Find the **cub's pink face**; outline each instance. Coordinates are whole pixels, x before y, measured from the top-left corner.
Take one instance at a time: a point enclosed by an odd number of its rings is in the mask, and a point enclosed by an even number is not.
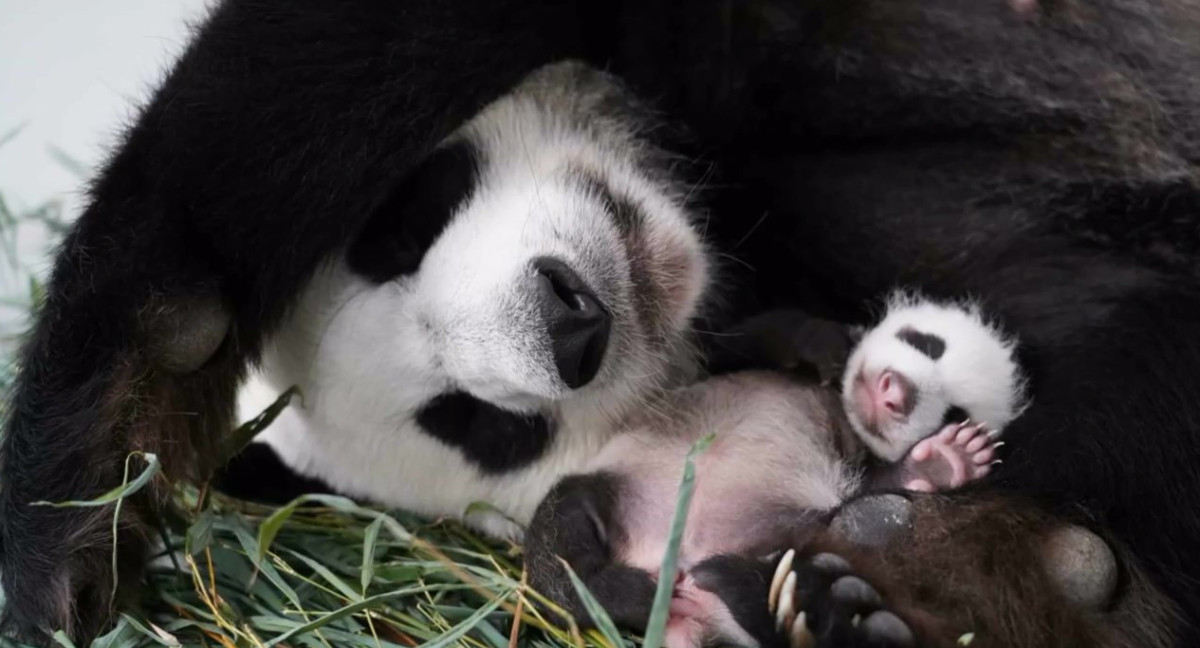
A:
[[[918,390],[915,384],[904,374],[890,367],[880,370],[869,372],[864,368],[855,376],[851,397],[853,409],[864,428],[871,433],[883,437],[894,436],[898,428],[904,425],[913,411],[917,403]]]
[[[843,396],[844,405],[851,424],[862,439],[877,455],[890,460],[897,460],[920,440],[937,431],[949,411],[954,408],[945,401],[944,391],[938,383],[932,361],[909,357],[905,352],[894,354],[866,354],[858,364],[857,369],[847,373],[851,376]]]

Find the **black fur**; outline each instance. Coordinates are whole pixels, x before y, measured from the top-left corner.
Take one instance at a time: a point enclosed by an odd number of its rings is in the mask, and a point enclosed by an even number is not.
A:
[[[347,264],[352,271],[380,283],[416,272],[424,256],[449,221],[455,209],[468,200],[477,180],[480,152],[467,141],[457,141],[437,149],[410,175],[401,181],[395,192],[382,204],[348,248],[346,254]]]
[[[945,341],[937,335],[922,332],[909,327],[904,327],[898,332],[896,337],[932,360],[937,360],[944,354],[946,347]]]
[[[846,324],[816,317],[799,309],[777,309],[758,314],[717,333],[702,335],[700,340],[704,346],[707,369],[711,375],[757,369],[786,371],[816,382],[826,383],[840,388],[839,378],[853,346],[849,328]]]
[[[561,560],[566,562],[616,623],[628,628],[644,629],[653,603],[656,583],[649,573],[616,562],[614,552],[625,540],[618,513],[622,484],[619,476],[602,473],[565,477],[551,491],[539,506],[530,525],[526,539],[525,558],[531,586],[557,602],[576,619],[594,624],[570,580]]]
[[[888,613],[881,596],[870,584],[850,572],[849,565],[840,556],[824,553],[794,565],[793,570],[796,574],[795,609],[804,612],[815,646],[834,648],[906,648],[912,645],[912,633],[907,627],[893,628],[894,632],[884,633],[876,631],[876,624],[883,617],[874,617],[881,613]]]
[[[216,471],[211,482],[212,486],[225,494],[242,499],[277,505],[285,504],[302,494],[318,493],[335,494],[334,490],[322,480],[299,474],[285,463],[271,446],[256,441]]]
[[[697,587],[716,594],[728,608],[735,621],[764,648],[788,645],[785,635],[775,630],[775,619],[768,609],[768,595],[775,565],[767,561],[728,555],[719,555],[705,560],[695,566],[692,572]]]
[[[202,476],[210,470],[231,417],[235,383],[320,262],[343,245],[378,211],[401,178],[454,128],[536,66],[569,55],[607,66],[688,126],[721,169],[709,234],[743,264],[730,264],[730,310],[798,306],[843,319],[866,321],[865,305],[898,282],[938,295],[974,292],[1031,347],[1035,405],[1008,430],[1013,451],[990,487],[1035,497],[1052,511],[1079,504],[1129,551],[1188,617],[1178,646],[1200,645],[1200,567],[1189,553],[1200,539],[1200,517],[1191,501],[1200,488],[1200,379],[1200,296],[1193,285],[1199,143],[1200,15],[1189,2],[1045,0],[1034,17],[1016,15],[1003,0],[807,0],[586,2],[226,0],[208,21],[92,186],[89,205],[59,253],[10,404],[2,449],[0,536],[7,628],[39,641],[58,627],[82,640],[107,623],[109,511],[31,508],[29,502],[93,497],[117,484],[125,454],[134,448],[161,452],[170,476]],[[227,333],[211,359],[187,375],[165,371],[154,313],[214,291],[233,315]],[[145,519],[154,511],[155,493],[127,504],[122,583],[135,586]]]
[[[501,474],[526,466],[540,457],[553,441],[556,429],[552,421],[543,415],[524,415],[511,412],[481,400],[465,392],[453,392],[438,396],[420,409],[416,419],[422,431],[461,451],[466,459],[477,465],[484,473]]]
[[[969,417],[965,409],[958,406],[950,406],[947,410],[941,422],[942,427],[955,423],[967,421]]]

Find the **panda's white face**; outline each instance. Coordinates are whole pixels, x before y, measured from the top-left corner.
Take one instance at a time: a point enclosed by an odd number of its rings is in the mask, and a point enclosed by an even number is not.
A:
[[[1025,380],[1015,357],[1015,343],[983,320],[978,308],[970,305],[941,304],[899,292],[891,297],[886,317],[863,337],[849,358],[841,386],[844,407],[853,430],[875,455],[893,462],[900,459],[918,442],[950,423],[961,423],[966,417],[998,433],[1026,407]]]
[[[315,278],[295,314],[270,347],[264,364],[275,387],[301,386],[306,432],[272,443],[289,463],[342,489],[428,512],[459,513],[429,505],[430,490],[460,488],[434,479],[422,487],[423,471],[445,472],[459,483],[472,482],[471,469],[486,481],[520,469],[568,469],[576,460],[561,453],[590,454],[623,413],[694,367],[689,341],[690,325],[708,285],[708,264],[696,223],[683,204],[684,189],[666,182],[635,135],[636,122],[601,111],[616,90],[609,78],[568,64],[537,74],[518,91],[486,108],[404,183],[342,257]],[[534,482],[529,493],[514,496],[535,505],[543,486]],[[420,502],[394,491],[419,490]],[[391,468],[367,465],[387,455]],[[322,447],[296,450],[320,437]]]

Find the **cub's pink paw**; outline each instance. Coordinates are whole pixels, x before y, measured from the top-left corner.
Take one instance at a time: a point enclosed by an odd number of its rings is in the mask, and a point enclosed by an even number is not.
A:
[[[910,490],[926,492],[956,488],[986,475],[995,463],[995,450],[1003,443],[995,441],[992,433],[981,423],[976,424],[968,421],[948,425],[938,432],[915,445],[904,462],[904,478],[903,487]]]

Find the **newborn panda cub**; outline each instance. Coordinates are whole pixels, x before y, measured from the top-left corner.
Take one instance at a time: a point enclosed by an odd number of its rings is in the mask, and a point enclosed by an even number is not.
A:
[[[713,444],[697,458],[695,488],[682,543],[666,638],[669,648],[732,643],[750,647],[788,642],[766,609],[771,564],[760,559],[786,547],[797,547],[822,528],[829,513],[848,497],[866,489],[896,487],[924,490],[952,488],[985,475],[994,461],[995,437],[1024,407],[1024,381],[1014,357],[1014,343],[983,321],[977,309],[896,296],[883,319],[860,340],[845,366],[842,393],[771,371],[739,371],[669,392],[658,404],[627,420],[623,432],[607,444],[582,473],[562,479],[540,505],[526,536],[526,562],[532,585],[581,620],[588,617],[559,559],[570,565],[617,623],[638,631],[646,626],[687,452],[698,439],[715,432]],[[877,612],[858,627],[902,643],[908,628],[890,612]],[[786,619],[792,641],[804,641],[807,619]]]

